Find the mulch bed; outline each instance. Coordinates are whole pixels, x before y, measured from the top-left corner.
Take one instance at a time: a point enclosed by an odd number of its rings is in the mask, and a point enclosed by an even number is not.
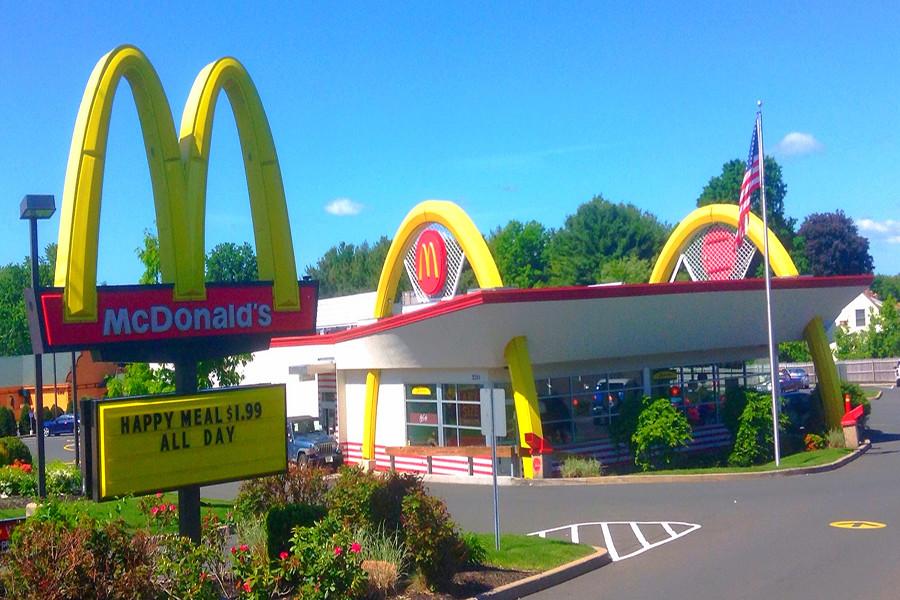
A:
[[[399,596],[393,597],[399,600],[453,600],[470,598],[505,584],[533,575],[532,572],[495,568],[486,566],[481,566],[458,572],[449,586],[439,592],[415,591],[407,590]]]

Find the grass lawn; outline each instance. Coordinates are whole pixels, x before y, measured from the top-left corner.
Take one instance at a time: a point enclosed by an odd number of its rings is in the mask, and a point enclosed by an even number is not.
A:
[[[873,400],[883,392],[880,388],[863,388],[864,392],[866,396],[869,400]]]
[[[498,553],[495,549],[495,541],[493,533],[476,533],[475,535],[487,551],[486,564],[496,567],[528,571],[545,571],[588,555],[594,551],[592,547],[584,544],[574,544],[559,540],[545,539],[534,536],[507,534],[501,535],[501,549]]]
[[[748,467],[731,467],[727,466],[717,467],[662,470],[635,474],[662,475],[725,473],[757,472],[781,470],[793,468],[816,466],[831,463],[852,452],[852,449],[834,448],[827,448],[819,450],[798,453],[782,457],[780,466],[776,467],[774,461],[760,465]]]
[[[140,509],[140,498],[124,498],[116,501],[94,502],[90,500],[74,500],[64,502],[75,510],[80,510],[100,520],[121,517],[131,528],[145,527],[148,521],[147,517]],[[227,514],[232,508],[231,502],[222,500],[201,499],[201,516],[212,513],[224,520]],[[159,500],[152,496],[148,497],[156,504],[164,503],[178,505],[177,493],[167,493]],[[8,509],[0,509],[0,518],[22,517],[25,512],[23,508],[12,508]],[[177,532],[178,524],[176,519],[168,531]]]

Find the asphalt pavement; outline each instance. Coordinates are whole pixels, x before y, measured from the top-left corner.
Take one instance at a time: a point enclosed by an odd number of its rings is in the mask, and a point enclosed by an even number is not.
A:
[[[868,435],[874,443],[869,452],[837,471],[799,476],[689,484],[673,483],[529,487],[515,486],[500,488],[501,522],[503,532],[528,533],[562,527],[566,529],[548,535],[566,537],[574,524],[605,523],[620,555],[629,555],[649,544],[649,549],[532,597],[536,599],[675,599],[774,598],[807,599],[839,598],[900,599],[900,571],[895,567],[900,551],[900,391],[890,388],[873,406]],[[491,487],[431,484],[431,490],[445,498],[454,517],[465,530],[492,531]],[[603,525],[583,525],[576,528],[581,542],[604,545]],[[839,529],[828,525],[836,521],[869,521],[887,524],[883,529]],[[700,526],[674,538],[662,523],[683,523],[668,526],[676,535],[695,525]]]

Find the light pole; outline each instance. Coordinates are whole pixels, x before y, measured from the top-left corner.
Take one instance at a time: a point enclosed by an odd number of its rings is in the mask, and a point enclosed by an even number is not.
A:
[[[37,219],[49,219],[55,212],[55,201],[53,195],[25,195],[20,204],[20,219],[28,220],[30,225],[30,238],[31,250],[30,254],[32,287],[36,300],[40,288],[38,242],[37,231]],[[37,450],[38,484],[38,494],[40,498],[46,498],[45,457],[43,422],[43,392],[42,355],[35,353],[35,411]]]

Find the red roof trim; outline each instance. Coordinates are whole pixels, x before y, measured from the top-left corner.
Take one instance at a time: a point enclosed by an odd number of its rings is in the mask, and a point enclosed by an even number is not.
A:
[[[528,302],[565,301],[714,292],[747,292],[766,289],[764,279],[745,279],[734,281],[720,281],[678,282],[658,284],[634,284],[522,289],[497,289],[477,290],[413,312],[385,318],[377,322],[331,334],[278,338],[272,340],[271,347],[284,347],[314,345],[327,345],[357,339],[480,305]],[[872,275],[772,278],[772,289],[804,289],[861,286],[869,286],[873,279]]]

